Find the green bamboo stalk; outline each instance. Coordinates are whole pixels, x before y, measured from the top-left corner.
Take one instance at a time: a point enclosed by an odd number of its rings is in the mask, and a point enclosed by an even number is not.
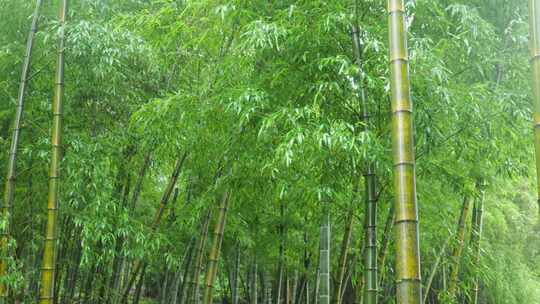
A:
[[[470,198],[467,194],[463,201],[462,207],[460,215],[456,232],[456,244],[452,251],[452,255],[451,258],[452,264],[450,277],[449,294],[451,298],[454,298],[457,289],[459,270],[461,256],[463,249],[464,245],[465,233],[466,221],[468,217],[470,202]]]
[[[58,202],[59,191],[60,163],[62,156],[61,146],[62,124],[62,107],[64,91],[64,72],[65,24],[68,6],[68,0],[61,0],[59,14],[60,31],[55,86],[55,94],[53,104],[52,148],[52,152],[49,176],[48,211],[41,277],[41,285],[39,303],[44,304],[52,304],[54,300],[54,292],[56,264],[57,226]]]
[[[4,199],[1,209],[2,217],[6,223],[0,241],[1,252],[0,267],[0,277],[4,277],[7,272],[7,266],[10,253],[9,247],[11,223],[11,216],[15,190],[16,176],[16,160],[21,130],[24,108],[24,103],[31,64],[33,47],[34,43],[34,38],[37,31],[40,11],[43,0],[37,0],[34,12],[31,27],[27,39],[26,49],[23,61],[22,70],[20,81],[15,117],[13,125],[12,138],[8,159],[7,170],[7,174],[5,186]],[[4,301],[8,295],[8,287],[0,282],[0,301]]]
[[[218,265],[218,261],[220,254],[226,220],[228,209],[230,197],[229,191],[225,191],[222,200],[218,220],[215,227],[214,234],[213,244],[210,253],[208,261],[207,269],[205,277],[205,286],[203,300],[204,304],[213,304],[213,287],[217,272]]]
[[[349,248],[351,240],[354,221],[354,210],[356,209],[351,206],[347,216],[347,222],[344,233],[341,246],[341,251],[339,259],[337,285],[334,300],[334,304],[341,304],[342,299],[341,296],[343,288],[345,281],[347,261]],[[354,197],[356,198],[357,186],[355,185]]]
[[[428,298],[431,287],[434,279],[437,272],[442,259],[445,255],[446,249],[450,240],[450,236],[445,242],[441,248],[439,252],[430,272],[429,278],[428,278],[424,292],[424,303],[427,303]]]
[[[365,290],[364,303],[369,304],[376,304],[378,300],[378,288],[377,243],[376,236],[377,217],[376,178],[373,165],[368,161],[365,166],[364,174],[366,198],[365,199],[366,204],[365,221],[365,240],[366,248],[364,258],[364,277],[365,282],[364,286]],[[362,46],[360,40],[360,36],[359,29],[354,25],[352,29],[353,39],[353,46],[356,62],[359,67],[359,87],[362,111],[362,118],[364,125],[363,133],[369,131],[369,111],[364,89],[363,88],[362,57],[361,56]]]
[[[364,303],[369,304],[376,304],[378,300],[378,272],[377,259],[376,216],[377,210],[376,201],[377,203],[375,188],[375,177],[372,170],[372,166],[368,164],[368,168],[365,174],[366,200],[366,215],[365,237],[366,247],[364,259],[365,269],[364,268],[365,284],[364,286],[365,290]]]
[[[530,32],[530,46],[532,78],[533,102],[533,110],[534,138],[536,160],[537,180],[538,202],[538,209],[540,214],[540,0],[529,0],[529,10]]]
[[[388,213],[386,220],[385,226],[382,237],[381,246],[379,252],[378,264],[380,267],[379,286],[384,283],[385,275],[385,267],[387,255],[388,250],[387,249],[391,238],[391,234],[390,232],[393,226],[395,218],[394,206],[392,205]]]
[[[320,260],[319,264],[320,270],[319,275],[320,279],[319,286],[319,294],[318,296],[320,304],[330,304],[330,239],[331,235],[330,228],[329,202],[324,202],[323,213],[323,217],[320,229]]]
[[[475,201],[475,205],[476,213],[475,220],[473,224],[473,240],[472,244],[473,248],[474,259],[473,261],[476,269],[480,266],[481,254],[480,256],[481,244],[482,233],[483,227],[483,214],[485,194],[484,189],[484,185],[480,183],[480,193],[479,198]],[[474,275],[473,296],[473,303],[475,304],[479,303],[479,296],[480,290],[478,269]]]
[[[207,240],[209,228],[210,221],[212,216],[212,208],[209,208],[203,221],[202,225],[201,234],[197,241],[196,250],[195,266],[193,270],[193,274],[191,277],[191,288],[188,289],[186,299],[188,303],[192,303],[194,304],[199,303],[200,294],[199,296],[199,286],[200,282],[199,279],[202,269],[203,258]]]
[[[250,280],[251,294],[250,298],[251,300],[251,304],[257,304],[258,302],[258,286],[257,282],[258,274],[257,275],[258,269],[257,260],[256,255],[255,255],[253,264],[251,272],[252,272]]]
[[[389,24],[389,43],[390,81],[392,108],[392,139],[394,171],[395,208],[396,216],[395,222],[396,244],[396,295],[398,304],[420,304],[422,300],[419,241],[418,216],[416,197],[416,180],[412,116],[413,110],[410,89],[408,55],[406,36],[407,32],[404,0],[388,0]]]
[[[160,205],[155,215],[152,223],[150,229],[151,229],[149,239],[153,238],[158,228],[161,221],[162,216],[164,212],[175,187],[176,183],[188,154],[186,152],[178,159],[177,159],[171,176],[160,201]],[[136,261],[133,268],[132,274],[124,291],[122,298],[121,303],[126,303],[128,299],[129,294],[134,284],[138,274],[141,270],[144,263],[141,263],[141,261]]]

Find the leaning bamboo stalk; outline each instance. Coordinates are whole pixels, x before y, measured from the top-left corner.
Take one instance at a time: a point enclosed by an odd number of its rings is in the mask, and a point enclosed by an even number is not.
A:
[[[442,259],[445,254],[450,238],[447,238],[447,239],[440,250],[440,251],[434,263],[430,272],[430,275],[427,281],[426,286],[424,290],[424,302],[422,303],[427,303],[428,298],[433,281],[437,272]]]
[[[224,231],[228,209],[230,197],[229,191],[225,191],[222,200],[218,220],[215,227],[214,234],[213,244],[210,253],[208,261],[207,269],[205,277],[205,286],[203,300],[203,304],[211,304],[213,299],[212,292],[213,294],[213,287],[217,272],[218,260],[220,255],[222,240],[223,242]]]
[[[341,304],[341,297],[343,286],[345,282],[346,268],[348,254],[352,233],[352,227],[354,223],[354,210],[356,209],[351,207],[347,216],[347,223],[345,227],[344,235],[342,241],[338,269],[337,286],[334,299],[335,304]],[[356,197],[356,189],[355,191],[354,197]]]
[[[451,258],[452,262],[452,265],[450,277],[449,293],[452,298],[455,297],[456,289],[457,289],[460,260],[464,244],[466,221],[468,217],[470,202],[470,198],[467,194],[464,199],[462,206],[457,228],[456,233],[456,244],[453,249]]]
[[[405,19],[405,6],[403,0],[389,0],[388,4],[389,22],[389,44],[390,80],[392,112],[392,143],[394,171],[395,208],[396,216],[395,222],[396,248],[396,296],[398,304],[420,304],[422,300],[418,219],[416,196],[416,180],[412,116],[413,110],[410,89],[407,41],[407,31]]]
[[[391,236],[391,231],[395,217],[394,206],[392,205],[387,216],[385,226],[382,237],[381,246],[379,251],[378,264],[380,267],[379,285],[383,284],[385,277],[385,267],[387,255],[388,250],[387,249],[390,242]]]
[[[41,285],[39,302],[42,304],[52,304],[54,299],[54,292],[56,264],[57,222],[60,170],[60,163],[62,156],[61,146],[62,124],[62,107],[64,91],[64,51],[65,23],[67,12],[68,0],[62,0],[60,3],[59,17],[60,29],[60,33],[58,51],[58,58],[55,83],[55,94],[53,102],[53,114],[52,137],[51,141],[52,145],[52,151],[49,175],[48,211],[44,249],[42,262]]]
[[[473,230],[473,250],[474,258],[473,262],[475,266],[476,270],[475,269],[473,288],[474,288],[473,303],[475,304],[479,303],[479,295],[480,291],[479,280],[479,271],[477,270],[480,265],[481,253],[480,255],[481,244],[483,225],[483,214],[485,194],[483,189],[484,185],[480,184],[480,197],[475,201],[476,213]]]
[[[537,185],[539,213],[540,213],[540,0],[529,0],[529,10],[530,32],[530,61],[532,73],[533,106],[532,108],[533,112],[534,136],[534,141],[536,160],[537,181]]]
[[[166,208],[168,202],[173,191],[182,168],[188,154],[185,152],[176,162],[174,167],[173,172],[170,178],[167,186],[162,196],[158,210],[157,210],[150,228],[151,229],[149,239],[153,237],[158,228],[163,214]],[[126,303],[130,292],[136,279],[139,272],[140,272],[143,265],[140,261],[136,261],[132,273],[122,297],[122,303]]]
[[[197,241],[196,248],[196,252],[195,263],[193,271],[193,275],[191,277],[190,287],[187,291],[186,299],[187,303],[199,303],[199,293],[200,275],[202,270],[202,266],[205,248],[208,235],[210,221],[212,216],[212,208],[209,208],[203,221],[201,232],[201,234]]]
[[[8,159],[7,170],[7,174],[5,186],[4,199],[2,207],[2,216],[6,222],[2,235],[0,243],[1,248],[0,271],[0,277],[5,276],[7,271],[7,260],[10,254],[9,246],[11,223],[11,216],[15,190],[16,176],[16,161],[24,110],[24,103],[31,64],[32,54],[34,42],[34,38],[37,31],[40,11],[43,0],[37,0],[33,16],[31,27],[27,39],[26,49],[23,62],[18,95],[15,117],[13,125],[12,138]],[[8,288],[2,283],[0,286],[0,301],[5,300],[8,294]]]

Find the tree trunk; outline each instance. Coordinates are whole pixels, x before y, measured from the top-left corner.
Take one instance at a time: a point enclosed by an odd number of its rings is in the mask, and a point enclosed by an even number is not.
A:
[[[60,3],[59,21],[60,25],[60,34],[58,50],[58,59],[56,73],[56,79],[55,94],[53,104],[52,149],[51,161],[49,175],[48,211],[44,250],[42,262],[41,285],[39,304],[52,304],[54,299],[54,294],[56,263],[57,222],[58,210],[59,185],[60,171],[60,163],[62,156],[61,148],[62,118],[62,108],[64,88],[64,37],[68,0],[62,0]]]
[[[206,275],[205,278],[205,286],[203,300],[203,304],[212,304],[213,297],[212,295],[214,282],[217,274],[218,263],[223,237],[229,203],[230,197],[229,191],[225,191],[220,208],[220,211],[217,223],[216,224],[214,232],[214,238],[212,248],[209,256]]]
[[[394,182],[396,218],[395,222],[396,248],[396,296],[398,304],[420,304],[422,300],[418,219],[416,196],[416,181],[413,130],[412,112],[412,101],[410,95],[409,70],[407,44],[407,35],[405,7],[403,0],[389,0],[388,5],[389,18],[390,80],[390,86],[392,106],[392,143],[394,171]]]

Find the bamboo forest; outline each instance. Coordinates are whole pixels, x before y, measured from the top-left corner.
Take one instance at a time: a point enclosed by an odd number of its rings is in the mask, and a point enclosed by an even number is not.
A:
[[[10,0],[0,0],[0,281],[0,304],[517,304],[540,304],[540,0]]]

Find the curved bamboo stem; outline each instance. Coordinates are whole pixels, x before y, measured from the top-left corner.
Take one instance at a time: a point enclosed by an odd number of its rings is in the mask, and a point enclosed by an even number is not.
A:
[[[16,160],[19,141],[24,110],[24,103],[31,64],[32,54],[34,42],[34,38],[37,31],[40,11],[43,0],[37,0],[34,12],[30,31],[29,31],[23,63],[18,95],[15,117],[13,125],[12,138],[8,159],[7,170],[7,174],[5,186],[4,199],[1,209],[2,218],[6,220],[6,225],[2,233],[0,244],[1,249],[0,270],[0,277],[6,276],[7,270],[7,260],[10,255],[9,244],[11,224],[11,216],[15,190],[16,176]],[[5,299],[8,295],[8,287],[0,283],[0,300]]]
[[[392,138],[394,174],[395,208],[396,215],[395,222],[396,244],[396,295],[398,304],[417,304],[422,303],[418,219],[416,196],[416,181],[412,115],[413,111],[410,93],[409,70],[407,44],[407,31],[405,19],[405,6],[403,0],[389,0],[388,4],[389,22],[389,48],[391,100],[392,106]]]
[[[62,124],[62,107],[64,91],[64,63],[65,33],[65,23],[68,7],[68,0],[61,0],[60,5],[59,19],[60,25],[60,34],[58,50],[58,59],[56,72],[55,89],[55,94],[53,104],[52,148],[52,152],[49,176],[48,211],[42,267],[41,278],[41,285],[39,303],[44,304],[52,304],[54,301],[54,292],[56,265],[57,225],[58,203],[59,189],[60,167],[60,163],[62,156],[61,146]]]

